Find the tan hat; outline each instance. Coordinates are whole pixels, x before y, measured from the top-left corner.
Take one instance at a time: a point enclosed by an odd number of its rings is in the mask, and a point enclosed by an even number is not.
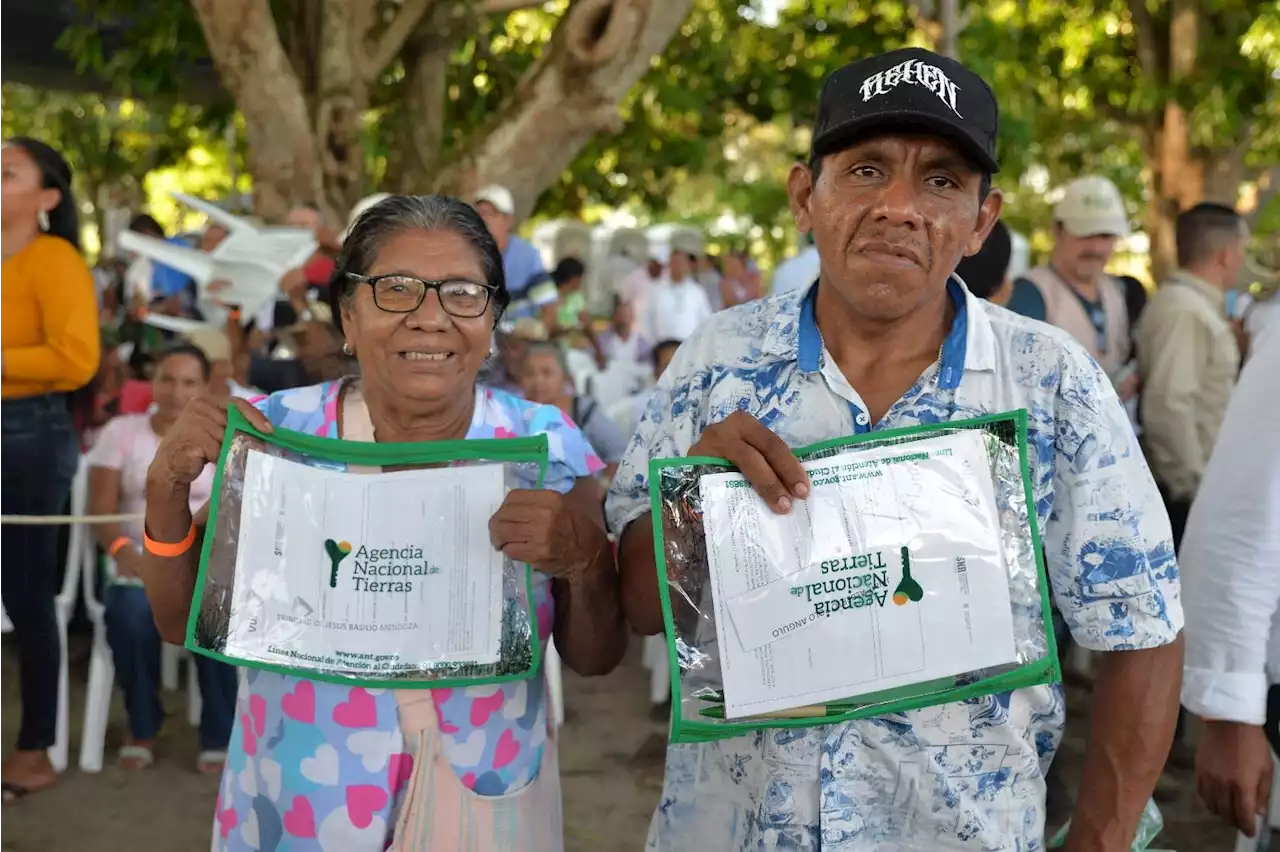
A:
[[[540,319],[529,317],[522,317],[515,322],[508,336],[521,340],[533,342],[540,342],[547,341],[549,337],[545,326]]]
[[[515,216],[515,205],[512,193],[505,187],[495,184],[486,186],[473,196],[473,205],[483,202],[487,202],[500,212],[509,216]]]
[[[1077,237],[1100,235],[1127,237],[1130,233],[1127,212],[1118,189],[1110,180],[1099,176],[1089,176],[1074,180],[1066,186],[1063,197],[1054,207],[1053,214],[1055,221],[1061,222],[1067,231]]]
[[[191,330],[185,335],[187,342],[199,349],[203,352],[210,362],[226,361],[231,359],[231,345],[226,333],[220,329],[214,328],[201,328]]]

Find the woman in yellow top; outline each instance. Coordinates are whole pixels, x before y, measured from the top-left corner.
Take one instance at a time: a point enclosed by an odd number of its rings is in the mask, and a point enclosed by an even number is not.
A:
[[[79,252],[78,223],[68,164],[54,149],[31,138],[8,139],[0,150],[0,237],[3,259],[0,275],[0,416],[2,420],[2,502],[4,515],[57,515],[63,512],[78,462],[78,443],[66,396],[88,384],[98,368],[100,344],[95,289],[90,271]],[[22,714],[16,749],[2,767],[4,802],[52,785],[57,778],[46,752],[55,740],[60,650],[54,604],[57,576],[58,527],[3,525],[0,585],[5,609],[13,625],[18,652]]]

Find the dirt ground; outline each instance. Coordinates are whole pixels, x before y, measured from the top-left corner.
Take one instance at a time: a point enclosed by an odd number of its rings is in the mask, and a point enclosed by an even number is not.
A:
[[[123,773],[111,761],[125,728],[118,696],[108,732],[108,751],[104,771],[96,776],[69,769],[58,787],[3,811],[0,849],[6,852],[184,852],[207,849],[217,778],[195,774],[195,733],[186,725],[182,692],[166,694],[169,718],[157,749],[157,764],[144,772]],[[647,676],[639,663],[639,642],[635,642],[624,666],[607,678],[585,680],[566,672],[567,723],[562,735],[562,764],[567,852],[641,850],[649,818],[660,793],[666,726],[650,720],[646,697]],[[1233,834],[1215,822],[1197,801],[1189,771],[1175,776],[1180,788],[1175,799],[1161,804],[1167,827],[1155,846],[1180,852],[1230,852]],[[1075,789],[1083,753],[1088,691],[1071,686],[1068,701],[1072,722],[1059,760],[1068,788]],[[83,637],[73,637],[71,668],[71,763],[77,763],[88,645]],[[6,645],[0,687],[3,699],[0,723],[6,745],[13,742],[18,714],[16,669],[10,649]]]

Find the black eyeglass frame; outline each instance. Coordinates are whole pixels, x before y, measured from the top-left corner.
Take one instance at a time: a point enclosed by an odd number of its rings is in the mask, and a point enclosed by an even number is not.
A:
[[[428,292],[435,291],[442,308],[447,313],[455,317],[469,319],[481,317],[494,301],[494,296],[500,289],[496,286],[488,283],[478,282],[463,278],[457,278],[438,280],[429,280],[402,273],[391,273],[375,276],[367,276],[352,272],[348,272],[345,277],[370,286],[375,305],[380,310],[391,313],[412,313],[421,306]],[[424,285],[417,301],[411,308],[400,310],[389,309],[378,303],[376,282],[391,278],[404,279],[414,281]],[[480,310],[473,314],[461,314],[449,309],[439,291],[442,286],[454,283],[464,283],[482,287],[486,295],[485,300]]]

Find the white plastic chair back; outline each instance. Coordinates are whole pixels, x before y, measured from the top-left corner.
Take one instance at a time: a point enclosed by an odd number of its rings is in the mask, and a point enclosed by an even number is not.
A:
[[[62,588],[55,598],[55,612],[58,628],[60,648],[55,743],[49,750],[50,761],[57,772],[65,770],[68,760],[69,725],[68,664],[68,626],[79,593],[87,526],[82,524],[70,524],[69,529],[68,551]],[[88,497],[88,463],[85,457],[81,455],[72,484],[70,500],[70,513],[78,517],[86,513]]]
[[[578,349],[570,349],[565,354],[565,359],[576,393],[581,395],[587,393],[588,387],[592,380],[599,372],[593,357],[585,351]]]
[[[114,675],[114,665],[105,624],[105,607],[96,594],[97,553],[91,542],[87,540],[84,557],[84,570],[82,574],[82,591],[93,631],[79,761],[80,770],[94,774],[102,770],[105,745],[105,736],[111,704]],[[115,570],[113,563],[106,568],[106,576],[114,576]]]

